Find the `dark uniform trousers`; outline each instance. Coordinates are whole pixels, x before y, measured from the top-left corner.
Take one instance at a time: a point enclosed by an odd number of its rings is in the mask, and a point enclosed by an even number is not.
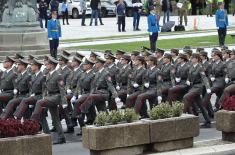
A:
[[[2,111],[10,100],[13,99],[13,92],[9,93],[11,92],[2,92],[0,95],[0,113],[1,115]]]
[[[219,44],[220,46],[224,46],[225,39],[227,31],[227,29],[225,28],[219,28],[218,30]]]
[[[126,102],[126,106],[129,108],[133,108],[135,105],[136,100],[139,94],[140,96],[141,92],[142,91],[137,91],[133,93],[127,97]]]
[[[188,87],[189,86],[185,85],[181,84],[183,85],[176,85],[175,87],[169,88],[168,93],[167,101],[171,104],[172,102],[177,101],[181,101],[184,95],[187,93]]]
[[[52,57],[57,58],[57,51],[59,44],[59,39],[53,39],[49,41],[50,47],[50,53]]]

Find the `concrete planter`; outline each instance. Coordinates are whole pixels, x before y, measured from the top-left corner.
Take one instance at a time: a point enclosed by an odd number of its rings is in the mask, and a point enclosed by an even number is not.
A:
[[[234,124],[235,118],[235,111],[231,111],[221,110],[216,113],[216,129],[220,131],[222,131],[222,140],[228,141],[235,142],[235,122]]]
[[[152,145],[152,151],[155,151],[160,152],[174,150],[186,148],[193,147],[193,138],[199,135],[199,119],[197,116],[189,115],[182,115],[181,117],[177,117],[164,119],[156,120],[144,120],[149,123],[150,127],[150,142]]]
[[[29,136],[24,136],[5,138],[0,138],[0,154],[5,155],[52,155],[52,148],[51,139],[49,135],[41,134],[37,134],[39,135]]]
[[[149,128],[149,124],[146,122],[138,121],[138,122],[122,124],[106,126],[98,127],[94,126],[90,126],[83,128],[83,143],[84,147],[90,149],[91,154],[94,155],[118,155],[125,154],[132,155],[141,154],[143,153],[144,145],[150,143]]]

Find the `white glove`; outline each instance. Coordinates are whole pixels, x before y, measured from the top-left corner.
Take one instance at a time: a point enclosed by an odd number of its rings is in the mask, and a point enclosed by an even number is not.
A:
[[[158,103],[161,103],[162,99],[162,97],[160,96],[157,97]]]
[[[152,35],[154,33],[150,32],[149,31],[149,35]]]
[[[207,94],[210,94],[211,93],[211,89],[207,89]]]
[[[181,78],[175,78],[175,80],[178,84],[181,80]]]
[[[117,103],[121,102],[121,100],[118,96],[117,98],[116,96],[115,101]]]
[[[67,94],[72,94],[72,93],[71,89],[67,89]]]
[[[190,85],[190,81],[186,81],[186,83],[189,87]]]
[[[82,95],[78,95],[78,99],[81,98]]]
[[[134,88],[138,88],[140,86],[136,83],[134,83],[133,86]]]
[[[72,103],[74,103],[76,100],[76,96],[73,96],[70,101]]]
[[[1,89],[0,92],[1,93],[2,93]]]
[[[129,97],[129,94],[127,94],[127,97]]]
[[[14,95],[16,95],[18,92],[18,90],[16,89],[13,90]]]
[[[48,38],[49,40],[53,40],[53,38]]]
[[[120,90],[120,86],[116,86],[116,90],[120,91],[118,90]]]
[[[120,102],[116,103],[117,108],[120,109],[123,107],[123,102]]]
[[[212,82],[215,81],[215,77],[211,77],[211,80]]]
[[[149,83],[146,83],[143,85],[147,88],[149,88],[150,83],[149,85]]]
[[[35,96],[35,95],[34,93],[29,96],[33,97]]]
[[[229,83],[229,78],[225,78],[225,82],[226,84]]]

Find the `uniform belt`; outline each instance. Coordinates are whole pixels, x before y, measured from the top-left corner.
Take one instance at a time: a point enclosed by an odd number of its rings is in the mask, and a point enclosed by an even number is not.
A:
[[[51,30],[51,32],[58,32],[58,30]]]
[[[2,89],[3,92],[7,92],[12,91],[14,90],[8,89]]]
[[[53,95],[61,93],[59,92],[61,91],[57,91],[55,92],[48,92],[49,95]]]

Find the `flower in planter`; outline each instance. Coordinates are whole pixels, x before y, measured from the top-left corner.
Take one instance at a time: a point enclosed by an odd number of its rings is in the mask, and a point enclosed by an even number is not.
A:
[[[223,102],[222,105],[222,107],[224,110],[235,111],[235,96],[229,96],[231,97],[226,97]]]
[[[96,115],[95,124],[98,126],[103,126],[108,122],[109,118],[107,113],[105,112],[101,112],[99,113],[98,113],[97,117]]]
[[[139,117],[136,113],[134,109],[128,109],[130,108],[126,109],[125,110],[123,116],[123,120],[129,123],[133,122],[134,121],[139,119]]]
[[[109,123],[113,124],[117,124],[117,123],[122,121],[123,120],[123,116],[121,112],[118,110],[116,111],[114,110],[110,112],[109,117]]]
[[[163,103],[159,105],[158,105],[151,110],[150,113],[150,119],[154,120],[168,118],[172,117],[172,108],[170,104],[168,103]]]

